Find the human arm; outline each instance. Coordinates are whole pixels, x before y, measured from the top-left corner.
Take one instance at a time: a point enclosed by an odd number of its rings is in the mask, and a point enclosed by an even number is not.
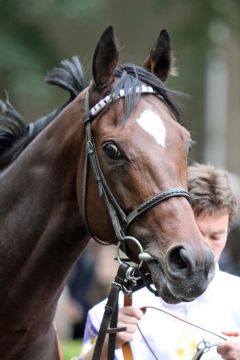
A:
[[[229,339],[225,342],[218,345],[217,350],[218,354],[221,355],[222,359],[227,360],[239,360],[240,358],[240,333],[238,332],[224,332],[224,334],[230,337],[230,336],[233,337],[237,338],[235,340]]]
[[[141,319],[143,315],[143,310],[129,306],[125,307],[119,309],[117,327],[127,327],[126,331],[124,331],[117,333],[116,342],[116,349],[120,349],[124,343],[132,341],[134,339],[134,335],[137,329],[137,322]],[[83,350],[84,354],[81,358],[81,360],[91,360],[93,353],[94,349],[94,345],[88,346],[88,351],[84,350],[85,346],[91,340],[96,339],[98,332],[92,325],[89,316],[87,322],[85,329],[85,332],[83,342]],[[108,336],[107,336],[103,346],[101,358],[98,360],[107,360],[108,340]]]
[[[121,348],[124,343],[126,343],[131,342],[134,338],[137,328],[138,321],[142,319],[144,313],[141,309],[130,306],[126,306],[119,309],[118,318],[118,327],[126,327],[126,331],[124,331],[117,333],[116,342],[116,348]]]

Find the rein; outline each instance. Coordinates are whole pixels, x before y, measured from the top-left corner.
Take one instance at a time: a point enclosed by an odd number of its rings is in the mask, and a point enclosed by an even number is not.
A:
[[[109,334],[108,349],[108,360],[113,360],[115,351],[116,339],[116,334],[119,332],[125,331],[128,329],[125,327],[117,327],[118,315],[118,300],[119,292],[122,291],[128,296],[134,291],[141,288],[146,285],[141,281],[141,277],[135,277],[135,273],[137,272],[137,267],[132,267],[126,263],[122,262],[119,267],[116,277],[112,283],[110,292],[108,297],[98,335],[93,354],[92,360],[99,360],[101,356],[103,346],[107,334]],[[131,353],[130,349],[124,350],[127,351]]]
[[[89,90],[85,98],[85,109],[84,124],[86,132],[86,144],[85,161],[83,175],[82,204],[84,223],[87,231],[98,243],[107,244],[92,234],[88,223],[87,208],[87,192],[88,164],[90,162],[97,185],[100,197],[103,198],[108,210],[118,243],[118,254],[117,258],[120,264],[117,275],[112,285],[105,309],[96,344],[92,360],[99,360],[101,355],[104,342],[107,332],[109,335],[108,360],[114,359],[114,355],[116,339],[116,333],[120,331],[125,331],[125,328],[117,329],[118,305],[118,297],[120,290],[129,295],[134,291],[146,285],[156,296],[156,291],[150,287],[150,276],[140,271],[143,261],[149,261],[153,259],[149,253],[145,252],[140,243],[137,239],[131,236],[126,236],[126,233],[131,223],[138,217],[157,204],[173,197],[185,197],[191,204],[191,199],[190,195],[186,190],[179,188],[171,188],[152,196],[128,214],[122,209],[108,185],[100,166],[91,126],[97,115],[105,108],[115,101],[126,96],[125,90],[121,89],[118,94],[114,93],[106,96],[90,109],[89,104]],[[138,247],[139,251],[138,258],[140,262],[137,266],[132,267],[121,260],[119,254],[120,247],[125,245],[128,240],[133,241]],[[153,94],[163,99],[152,87],[143,84],[130,90],[128,93],[149,94]],[[107,328],[110,323],[110,329]]]

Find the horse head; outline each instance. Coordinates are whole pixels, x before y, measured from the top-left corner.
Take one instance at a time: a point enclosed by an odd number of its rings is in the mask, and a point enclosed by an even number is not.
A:
[[[83,161],[80,162],[78,174],[78,189],[84,181],[84,201],[81,189],[78,192],[78,201],[85,204],[81,213],[85,217],[88,229],[94,236],[110,243],[124,242],[124,248],[131,260],[138,262],[139,248],[136,244],[140,243],[147,257],[144,267],[144,272],[149,272],[158,294],[167,302],[173,303],[192,300],[204,292],[214,273],[214,262],[212,253],[196,225],[187,190],[187,158],[191,143],[190,133],[178,122],[178,112],[164,83],[171,70],[171,47],[168,33],[163,29],[142,68],[131,64],[118,66],[119,52],[115,41],[112,27],[108,27],[104,32],[97,45],[93,58],[92,71],[93,79],[85,93],[85,100],[86,154],[92,165],[83,177]],[[138,241],[131,241],[132,237]]]

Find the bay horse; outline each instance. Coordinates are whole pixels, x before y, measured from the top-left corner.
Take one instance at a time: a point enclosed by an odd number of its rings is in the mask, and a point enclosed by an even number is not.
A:
[[[191,142],[190,134],[178,121],[178,112],[163,83],[167,78],[171,68],[170,42],[168,32],[162,30],[143,67],[130,64],[118,66],[119,53],[112,27],[108,27],[101,36],[94,53],[92,65],[93,79],[87,87],[66,106],[21,150],[10,164],[3,166],[0,175],[0,196],[1,200],[0,217],[0,252],[1,256],[0,275],[0,348],[2,360],[60,360],[53,322],[58,299],[71,269],[92,235],[103,242],[115,244],[125,240],[127,255],[137,263],[138,255],[134,243],[127,240],[133,238],[140,242],[145,254],[149,255],[143,266],[149,273],[158,293],[166,302],[173,303],[192,300],[204,292],[214,274],[214,262],[212,252],[202,236],[195,222],[187,190],[187,157]]]

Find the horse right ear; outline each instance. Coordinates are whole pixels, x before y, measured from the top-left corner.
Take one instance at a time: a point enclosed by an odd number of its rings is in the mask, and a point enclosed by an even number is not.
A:
[[[174,69],[172,69],[172,65],[173,61],[172,57],[171,50],[170,38],[168,33],[166,30],[162,30],[155,45],[151,50],[149,57],[145,60],[144,67],[148,70],[155,74],[160,80],[164,82],[167,78],[170,73],[174,75]]]
[[[113,78],[113,72],[116,67],[118,63],[119,57],[119,52],[114,38],[113,27],[109,26],[103,33],[96,47],[93,58],[92,71],[94,81],[97,88],[100,88],[106,84],[108,84]]]

